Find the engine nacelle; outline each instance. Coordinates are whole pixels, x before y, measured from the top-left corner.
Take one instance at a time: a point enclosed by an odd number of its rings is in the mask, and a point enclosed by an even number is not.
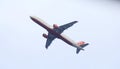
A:
[[[56,24],[53,24],[54,29],[55,28],[59,28],[60,27]]]
[[[43,36],[45,38],[47,38],[49,36],[44,33]]]

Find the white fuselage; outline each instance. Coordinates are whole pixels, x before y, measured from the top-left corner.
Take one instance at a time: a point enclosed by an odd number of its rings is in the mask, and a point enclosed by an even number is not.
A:
[[[44,21],[37,17],[33,16],[31,16],[31,19],[38,24],[44,28],[49,32],[53,34],[53,35],[57,35],[59,38],[60,39],[67,43],[68,44],[74,47],[79,48],[78,44],[68,37],[66,35],[57,33],[58,32],[53,31],[53,27],[46,23]]]

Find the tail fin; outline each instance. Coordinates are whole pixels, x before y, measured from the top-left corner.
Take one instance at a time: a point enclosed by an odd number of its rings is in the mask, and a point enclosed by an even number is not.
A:
[[[85,42],[83,41],[81,41],[77,43],[79,46],[85,44]]]

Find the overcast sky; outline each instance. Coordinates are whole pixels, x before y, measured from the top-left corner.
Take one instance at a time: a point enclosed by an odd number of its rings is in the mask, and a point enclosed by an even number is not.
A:
[[[94,1],[70,0],[0,0],[0,69],[120,69],[120,1],[108,1],[110,0]],[[68,37],[77,42],[82,41],[80,40],[90,43],[90,45],[85,48],[85,51],[82,51],[78,54],[76,54],[76,49],[67,44],[61,40],[57,39],[52,43],[48,50],[45,49],[45,47],[46,39],[42,37],[42,34],[45,33],[47,34],[47,31],[33,22],[29,17],[34,15],[42,19],[46,22],[51,25],[55,24],[62,25],[76,20],[79,22],[67,30],[66,30],[62,33],[68,36]]]

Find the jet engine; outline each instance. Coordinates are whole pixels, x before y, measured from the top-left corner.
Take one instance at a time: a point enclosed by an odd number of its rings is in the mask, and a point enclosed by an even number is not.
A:
[[[60,27],[56,24],[53,24],[54,29],[55,28],[59,28]]]
[[[47,38],[49,36],[44,33],[43,36],[45,38]]]

